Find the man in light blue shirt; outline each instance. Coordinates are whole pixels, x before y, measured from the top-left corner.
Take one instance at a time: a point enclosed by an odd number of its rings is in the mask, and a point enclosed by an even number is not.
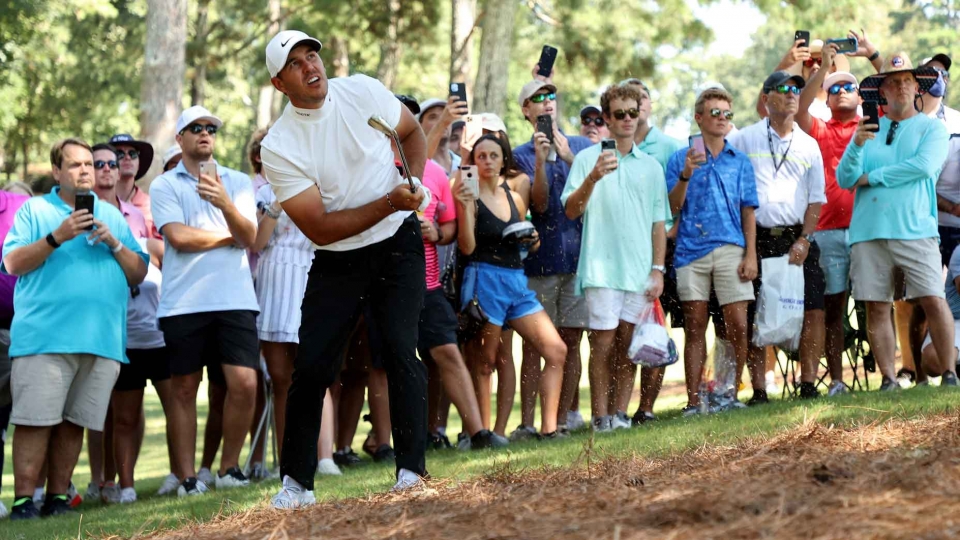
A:
[[[927,372],[941,374],[944,384],[956,386],[953,319],[946,304],[942,285],[935,184],[947,155],[948,135],[941,121],[919,113],[914,106],[915,98],[936,83],[937,73],[931,66],[912,69],[908,58],[902,53],[887,59],[883,72],[863,80],[860,87],[865,99],[878,99],[887,114],[875,124],[863,118],[837,169],[838,186],[845,189],[857,189],[849,237],[851,245],[851,272],[854,299],[867,302],[869,336],[884,379],[880,390],[895,390],[894,335],[889,313],[894,291],[893,276],[894,268],[901,268],[906,278],[906,299],[919,303],[926,315],[939,362],[923,366]]]
[[[114,383],[125,359],[127,301],[130,288],[142,282],[147,272],[147,255],[142,251],[118,209],[98,200],[91,190],[94,186],[93,156],[89,145],[77,139],[66,139],[55,144],[51,152],[52,174],[60,185],[50,194],[28,200],[19,210],[3,245],[3,271],[19,277],[15,289],[10,354],[13,359],[11,382],[13,402],[10,421],[17,426],[13,442],[15,485],[15,496],[11,519],[28,519],[70,512],[66,493],[82,444],[83,428],[101,432]],[[51,441],[57,441],[50,453],[46,499],[41,513],[33,504],[32,496]],[[79,203],[78,194],[93,202],[93,214]]]
[[[607,89],[601,97],[601,109],[617,147],[612,150],[603,150],[602,143],[583,150],[575,158],[561,200],[570,220],[584,216],[584,229],[577,275],[578,287],[586,295],[591,351],[589,365],[594,429],[599,432],[613,430],[615,413],[620,425],[631,426],[624,407],[616,411],[610,410],[610,396],[618,388],[613,374],[633,373],[626,352],[634,327],[646,309],[662,293],[666,236],[664,223],[669,212],[663,169],[656,160],[639,150],[633,141],[641,97],[633,85],[616,85]],[[618,395],[615,404],[620,407],[623,403]]]

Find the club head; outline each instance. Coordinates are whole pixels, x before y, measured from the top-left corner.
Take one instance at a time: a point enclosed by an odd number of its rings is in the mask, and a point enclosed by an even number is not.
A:
[[[379,115],[372,115],[368,120],[368,125],[381,132],[389,137],[394,137],[396,134],[392,127]]]

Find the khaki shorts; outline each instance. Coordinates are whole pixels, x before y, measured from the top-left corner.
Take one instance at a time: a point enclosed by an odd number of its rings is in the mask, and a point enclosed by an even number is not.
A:
[[[585,296],[576,294],[576,274],[565,274],[564,275],[542,276],[534,276],[528,277],[528,288],[536,294],[538,300],[556,328],[586,328],[588,323],[588,313]]]
[[[851,254],[851,274],[853,298],[858,301],[889,302],[894,301],[894,268],[901,269],[905,277],[906,285],[906,300],[924,297],[945,297],[941,261],[938,242],[936,238],[914,240],[875,240],[853,244]]]
[[[721,306],[738,302],[755,300],[752,281],[742,282],[738,274],[738,268],[743,259],[744,249],[734,245],[724,245],[715,249],[710,253],[676,270],[677,274],[677,287],[681,302],[710,301],[711,281]]]
[[[41,354],[14,358],[12,369],[12,384],[13,406],[9,422],[15,425],[43,427],[56,425],[66,421],[96,431],[102,431],[113,387],[120,370],[120,362],[88,354]]]

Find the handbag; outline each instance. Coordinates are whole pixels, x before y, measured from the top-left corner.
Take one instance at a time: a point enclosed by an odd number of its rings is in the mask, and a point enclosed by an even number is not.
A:
[[[458,328],[461,339],[468,341],[472,339],[481,332],[484,326],[488,323],[489,319],[479,304],[478,297],[475,295],[460,312],[458,316]]]

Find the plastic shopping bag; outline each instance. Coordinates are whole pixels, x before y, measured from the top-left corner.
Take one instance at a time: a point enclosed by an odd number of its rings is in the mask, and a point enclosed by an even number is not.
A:
[[[798,350],[804,315],[804,281],[802,265],[789,265],[789,254],[781,257],[762,259],[762,284],[757,302],[757,309],[754,324],[753,344],[758,347],[773,345],[789,351]]]
[[[632,362],[648,368],[662,367],[675,363],[678,359],[677,349],[665,326],[665,317],[660,302],[656,301],[645,306],[636,326],[627,353]]]

